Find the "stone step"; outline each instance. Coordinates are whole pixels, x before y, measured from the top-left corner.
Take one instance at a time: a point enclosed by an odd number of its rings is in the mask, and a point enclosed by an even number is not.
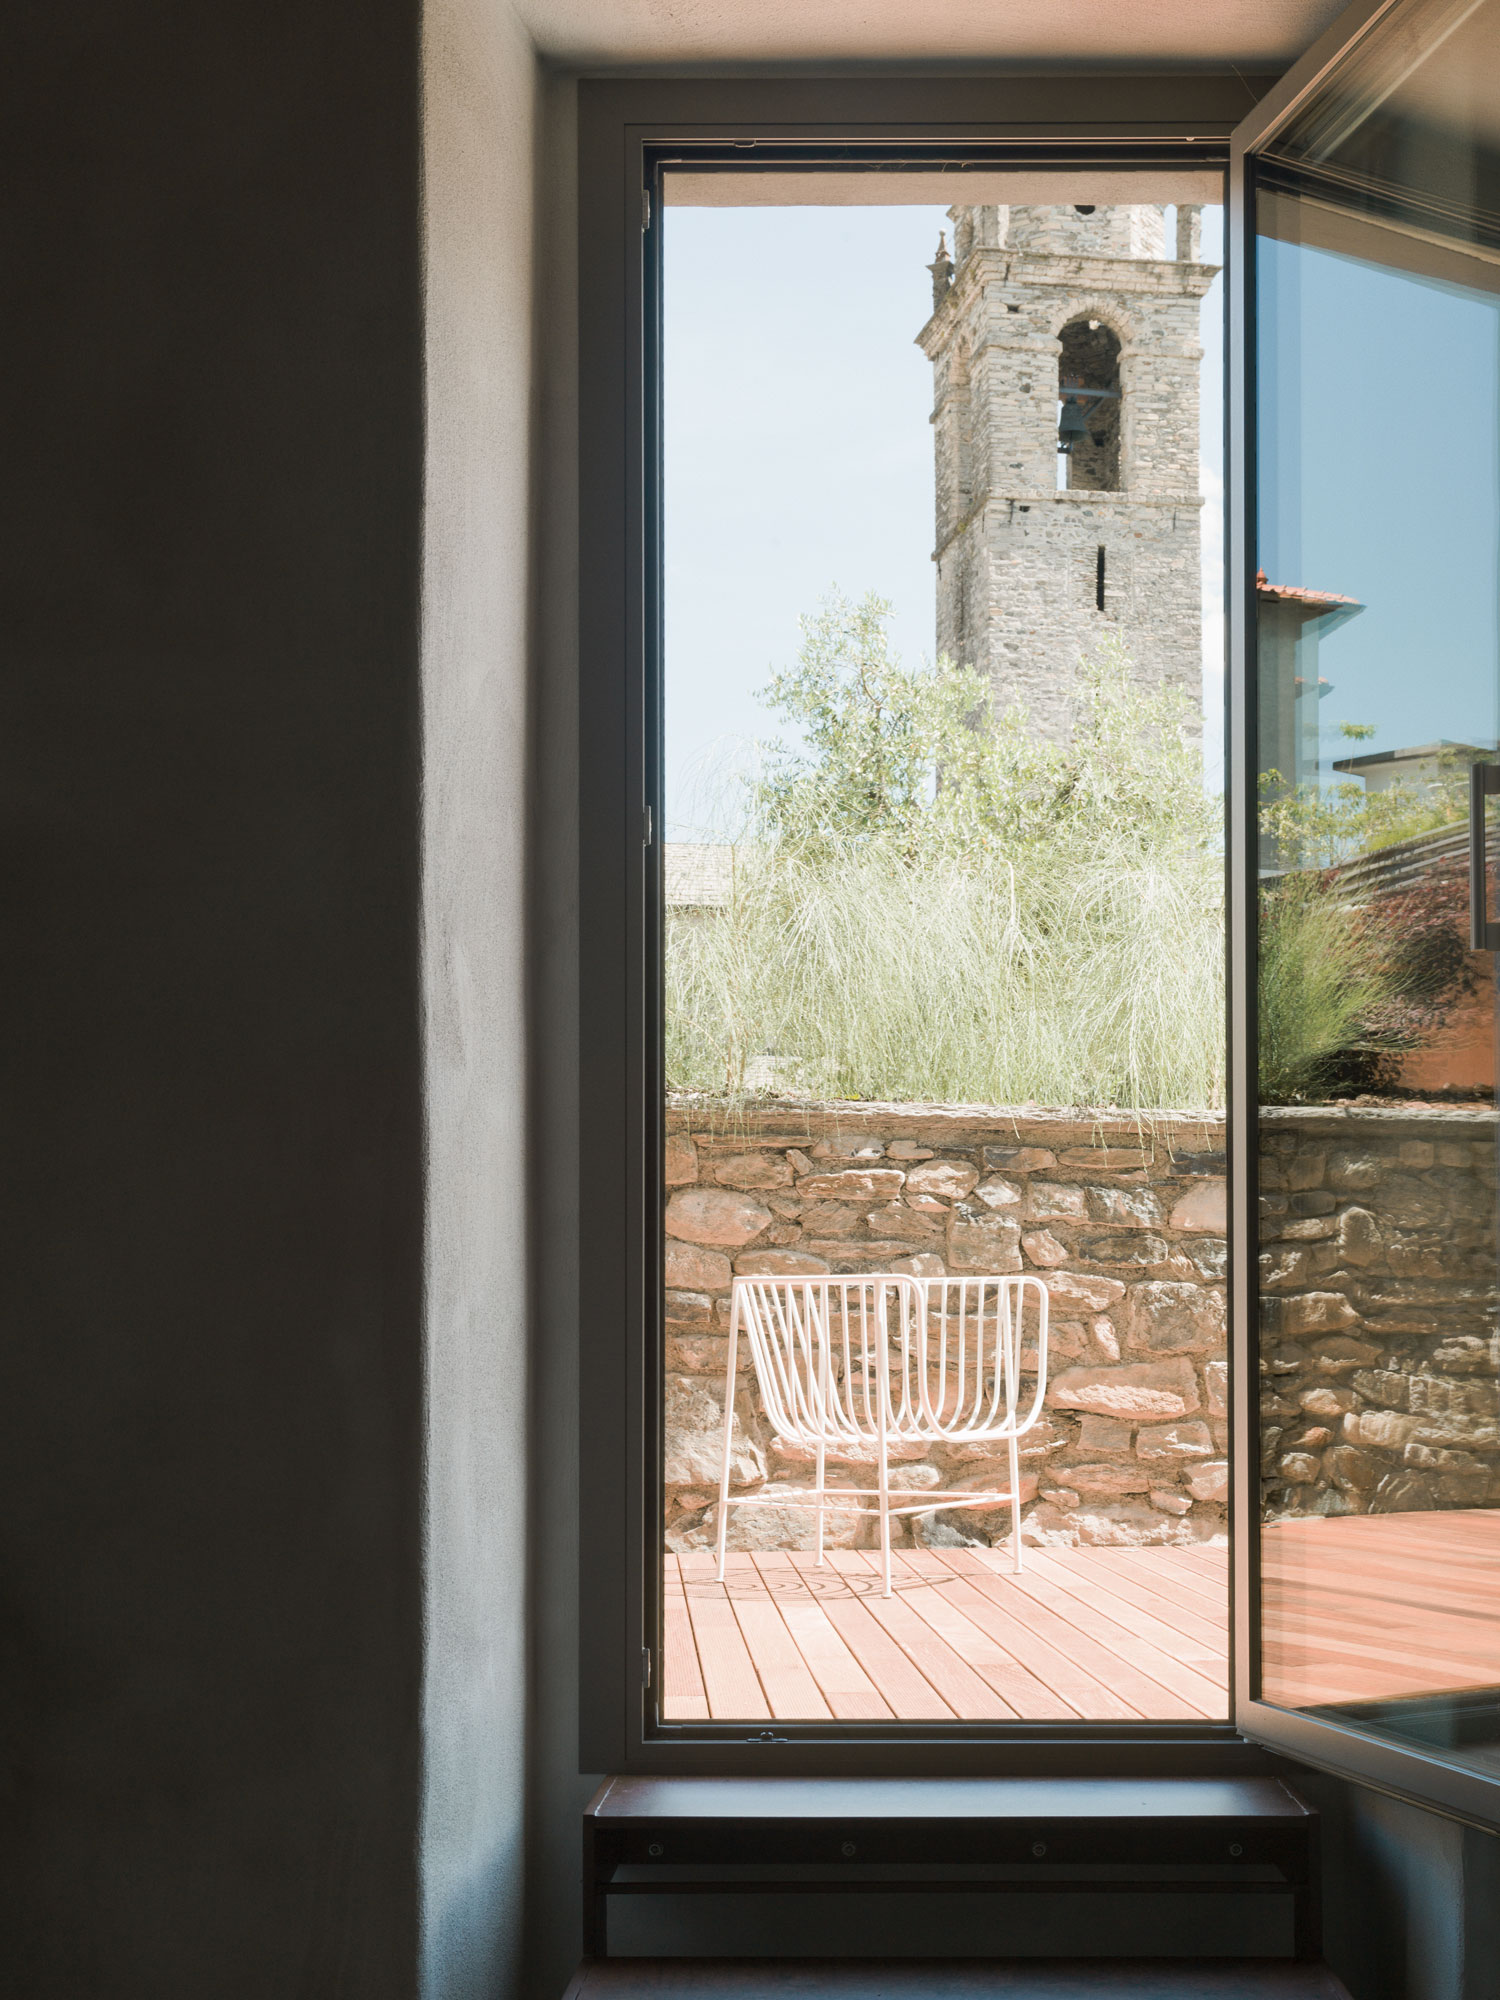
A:
[[[1023,2000],[1350,2000],[1345,1986],[1322,1964],[1255,1961],[1185,1960],[912,1961],[615,1959],[584,1962],[567,1989],[564,2000],[721,2000]]]
[[[1317,1959],[1317,1815],[1277,1778],[1099,1779],[683,1778],[609,1779],[592,1801],[584,1821],[585,1943],[592,1957],[639,1960],[715,1958],[1054,1959],[1061,1950],[1097,1958]]]

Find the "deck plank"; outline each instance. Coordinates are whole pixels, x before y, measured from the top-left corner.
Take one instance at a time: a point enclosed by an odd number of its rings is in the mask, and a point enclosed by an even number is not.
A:
[[[894,1598],[883,1600],[876,1554],[833,1550],[822,1568],[809,1553],[777,1551],[730,1556],[726,1585],[714,1583],[712,1554],[702,1551],[669,1560],[664,1714],[671,1720],[866,1719],[1190,1720],[1225,1713],[1225,1563],[1219,1551],[1217,1628],[1199,1591],[1162,1589],[1159,1577],[1126,1560],[1138,1552],[1114,1549],[1029,1552],[1026,1571],[1017,1579],[1003,1550],[900,1550],[893,1555]],[[1345,1659],[1332,1672],[1340,1684],[1386,1671],[1383,1665]],[[1299,1676],[1306,1668],[1300,1654],[1286,1669]]]
[[[1168,1548],[1123,1548],[1119,1553],[1148,1574],[1160,1578],[1168,1585],[1211,1605],[1219,1596],[1220,1586],[1212,1576],[1198,1573],[1193,1567],[1173,1562],[1174,1551]]]
[[[1010,1580],[1017,1611],[1060,1653],[1070,1656],[1099,1682],[1115,1691],[1142,1719],[1155,1720],[1177,1717],[1200,1719],[1203,1713],[1200,1701],[1172,1691],[1145,1672],[1128,1655],[1137,1642],[1028,1571]],[[993,1596],[997,1579],[989,1579],[981,1586]]]
[[[920,1616],[911,1600],[913,1590],[907,1588],[887,1599],[876,1592],[863,1599],[869,1611],[961,1720],[1016,1719],[1016,1711]],[[856,1561],[864,1560],[866,1575],[879,1580],[879,1557],[860,1557],[860,1551],[842,1551],[841,1567],[851,1574]],[[892,1553],[893,1573],[900,1565],[899,1554]]]
[[[694,1721],[710,1719],[709,1707],[685,1595],[678,1556],[668,1554],[664,1567],[664,1657],[661,1668],[663,1714],[673,1720]]]
[[[1220,1674],[1228,1643],[1228,1565],[1221,1565],[1222,1595],[1217,1609],[1211,1613],[1187,1605],[1121,1565],[1103,1560],[1110,1552],[1099,1550],[1059,1550],[1044,1551],[1052,1575],[1077,1577],[1080,1583],[1108,1594],[1115,1601],[1136,1607],[1165,1630],[1190,1643],[1180,1656],[1190,1659],[1196,1646],[1213,1662],[1213,1673]]]
[[[1128,1580],[1116,1580],[1113,1576],[1085,1575],[1070,1566],[1048,1560],[1046,1552],[1040,1552],[1031,1566],[1054,1586],[1085,1605],[1091,1605],[1148,1647],[1153,1655],[1175,1661],[1206,1681],[1215,1692],[1221,1692],[1225,1681],[1226,1627],[1204,1637],[1191,1629],[1190,1614],[1181,1613],[1173,1620],[1166,1608],[1156,1609],[1142,1595],[1133,1597]]]
[[[685,1596],[712,1719],[752,1720],[770,1719],[771,1711],[725,1587],[713,1582],[711,1561],[706,1580],[684,1576]]]
[[[1024,1599],[1005,1587],[1014,1573],[999,1577],[970,1550],[930,1551],[949,1567],[962,1589],[948,1588],[961,1601],[969,1618],[996,1638],[1084,1720],[1142,1720],[1140,1712],[1106,1679],[1101,1679],[1069,1649],[1059,1647],[1054,1635],[1038,1628]]]
[[[807,1589],[789,1551],[757,1552],[752,1559],[764,1578],[791,1636],[833,1715],[841,1719],[892,1719],[893,1712],[827,1614],[817,1597]]]

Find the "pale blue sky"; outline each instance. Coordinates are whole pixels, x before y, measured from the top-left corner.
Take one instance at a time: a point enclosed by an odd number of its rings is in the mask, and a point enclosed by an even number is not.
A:
[[[1272,581],[1352,596],[1368,607],[1321,644],[1317,671],[1333,685],[1319,709],[1324,774],[1332,759],[1449,740],[1494,746],[1497,732],[1497,657],[1500,653],[1500,304],[1494,297],[1384,269],[1325,251],[1267,239],[1260,246],[1261,560]],[[1336,730],[1340,721],[1376,725],[1376,736],[1352,747]]]
[[[668,208],[665,212],[666,833],[677,840],[724,827],[734,772],[747,768],[751,743],[778,730],[754,693],[796,653],[798,620],[835,585],[854,598],[873,588],[894,602],[893,639],[904,657],[931,657],[934,651],[932,371],[913,339],[930,313],[930,264],[946,210],[913,206],[876,208]],[[1218,591],[1222,360],[1218,282],[1205,306],[1205,569]],[[1207,743],[1218,752],[1222,685],[1217,673],[1206,683]],[[1206,211],[1204,257],[1217,262],[1221,210]],[[1221,656],[1223,627],[1214,604],[1212,664]]]

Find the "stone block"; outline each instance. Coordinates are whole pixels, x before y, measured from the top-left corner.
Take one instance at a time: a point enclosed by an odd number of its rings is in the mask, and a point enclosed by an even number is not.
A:
[[[1063,1311],[1073,1310],[1104,1311],[1125,1297],[1126,1287],[1122,1282],[1100,1275],[1072,1273],[1058,1270],[1051,1273],[1045,1281],[1053,1309]]]
[[[961,1200],[973,1190],[979,1178],[978,1170],[966,1160],[932,1159],[911,1169],[905,1178],[908,1192],[932,1196],[948,1202]]]
[[[1187,1472],[1186,1481],[1190,1493],[1195,1500],[1207,1502],[1227,1502],[1229,1487],[1229,1467],[1226,1459],[1192,1466]]]
[[[1029,1261],[1045,1270],[1059,1266],[1068,1260],[1070,1252],[1046,1230],[1024,1233],[1021,1240],[1023,1248]]]
[[[712,1316],[712,1299],[708,1294],[690,1290],[667,1289],[664,1294],[664,1316],[667,1324],[694,1329],[705,1329],[710,1325]]]
[[[1061,1165],[1079,1170],[1114,1173],[1142,1170],[1147,1164],[1145,1153],[1139,1148],[1115,1148],[1104,1146],[1065,1149],[1059,1156]]]
[[[1274,1304],[1279,1330],[1294,1338],[1300,1338],[1314,1332],[1337,1332],[1359,1322],[1361,1316],[1344,1294],[1330,1291],[1313,1291],[1266,1303]]]
[[[830,1268],[827,1260],[802,1249],[767,1249],[743,1253],[734,1260],[735,1274],[747,1277],[794,1277],[827,1275]]]
[[[1200,1421],[1185,1421],[1176,1424],[1141,1428],[1136,1435],[1136,1455],[1143,1460],[1205,1458],[1212,1456],[1214,1445],[1207,1423]]]
[[[696,1244],[723,1247],[739,1247],[761,1233],[772,1221],[771,1211],[751,1195],[724,1189],[695,1188],[674,1193],[667,1204],[664,1227],[669,1236]]]
[[[1211,1281],[1223,1279],[1227,1273],[1227,1239],[1202,1236],[1193,1239],[1182,1246],[1195,1272],[1201,1277]]]
[[[808,1501],[805,1490],[777,1482],[764,1487],[756,1500],[770,1503],[730,1508],[725,1547],[736,1552],[782,1550],[812,1551],[816,1544],[816,1510]],[[823,1535],[825,1548],[851,1548],[858,1545],[865,1519],[851,1508],[825,1509]],[[703,1526],[679,1551],[716,1546],[718,1501],[703,1516]]]
[[[792,1166],[784,1154],[773,1152],[758,1152],[736,1155],[716,1162],[712,1168],[713,1178],[722,1186],[747,1190],[762,1190],[790,1187],[793,1177]]]
[[[997,1175],[991,1175],[981,1182],[974,1191],[979,1199],[992,1209],[1001,1211],[1023,1203],[1025,1191],[1022,1184]]]
[[[1425,1141],[1402,1141],[1398,1147],[1398,1157],[1402,1165],[1409,1168],[1424,1169],[1431,1167],[1436,1160],[1436,1150],[1433,1144]]]
[[[1353,1389],[1346,1387],[1333,1387],[1326,1385],[1318,1385],[1298,1394],[1297,1406],[1309,1416],[1329,1420],[1337,1420],[1357,1405],[1358,1399]]]
[[[924,1147],[911,1140],[899,1139],[889,1143],[886,1148],[887,1158],[903,1161],[922,1161],[933,1158],[933,1149]]]
[[[830,1446],[825,1453],[825,1463],[869,1468],[878,1466],[878,1447],[876,1443],[860,1440],[844,1440],[836,1446]],[[816,1466],[816,1446],[801,1440],[774,1436],[771,1448],[777,1457],[797,1466]],[[930,1450],[929,1444],[919,1440],[887,1440],[887,1464],[920,1462],[926,1459]],[[936,1473],[932,1483],[937,1484]]]
[[[889,1268],[893,1271],[926,1278],[941,1277],[946,1274],[943,1258],[935,1253],[923,1252],[893,1260]]]
[[[1081,1421],[1078,1443],[1081,1451],[1089,1454],[1103,1452],[1129,1452],[1134,1434],[1131,1425],[1126,1422],[1087,1413]]]
[[[668,1188],[693,1184],[698,1180],[698,1160],[697,1149],[690,1137],[674,1134],[667,1136],[664,1148],[664,1179]]]
[[[1144,1469],[1128,1464],[1095,1463],[1071,1465],[1057,1469],[1057,1476],[1066,1480],[1069,1486],[1085,1499],[1146,1492],[1151,1479]]]
[[[1382,1478],[1369,1500],[1367,1511],[1372,1514],[1433,1510],[1437,1503],[1434,1483],[1430,1483],[1429,1477],[1418,1473],[1402,1471],[1389,1474]]]
[[[1026,1146],[986,1146],[982,1150],[982,1157],[985,1168],[1019,1173],[1050,1172],[1056,1167],[1056,1155],[1048,1149]]]
[[[886,1149],[883,1140],[861,1133],[839,1132],[823,1136],[811,1147],[812,1157],[821,1162],[851,1159],[873,1161],[885,1156]]]
[[[1039,1221],[1062,1220],[1085,1220],[1088,1214],[1086,1196],[1081,1188],[1063,1183],[1034,1181],[1029,1184],[1027,1212],[1030,1219]]]
[[[1329,1476],[1340,1489],[1362,1495],[1373,1491],[1385,1469],[1384,1462],[1351,1444],[1336,1444],[1325,1453],[1323,1463]]]
[[[1150,1232],[1080,1233],[1076,1239],[1077,1254],[1087,1261],[1150,1268],[1164,1263],[1168,1256],[1167,1246],[1163,1239]]]
[[[1204,1353],[1223,1346],[1225,1335],[1225,1299],[1223,1293],[1213,1288],[1169,1281],[1155,1281],[1135,1286],[1130,1302],[1127,1338],[1133,1348],[1162,1353]]]
[[[1090,1219],[1113,1229],[1145,1229],[1158,1227],[1163,1219],[1162,1207],[1155,1194],[1149,1187],[1118,1186],[1114,1187],[1090,1187],[1085,1190]]]
[[[727,1289],[731,1284],[732,1272],[729,1260],[723,1253],[669,1239],[664,1247],[665,1284],[671,1289],[709,1292]]]
[[[912,1492],[930,1490],[947,1485],[939,1468],[931,1463],[920,1462],[896,1466],[889,1474],[889,1485],[893,1490]]]
[[[1200,1183],[1183,1193],[1174,1204],[1169,1217],[1169,1227],[1177,1231],[1223,1234],[1227,1228],[1226,1186],[1222,1179]]]
[[[1204,1539],[1194,1529],[1191,1517],[1182,1518],[1153,1508],[1147,1500],[1119,1499],[1106,1507],[1081,1505],[1070,1511],[1038,1505],[1023,1526],[1023,1542],[1038,1546],[1080,1546],[1123,1547],[1189,1545]]]
[[[1324,1184],[1327,1156],[1323,1151],[1310,1148],[1300,1148],[1282,1161],[1282,1176],[1284,1185],[1288,1190],[1295,1191],[1318,1187]]]
[[[1228,1383],[1228,1362],[1219,1358],[1205,1362],[1203,1370],[1205,1387],[1210,1415],[1216,1417],[1226,1417],[1228,1413],[1227,1387]]]
[[[1336,1237],[1339,1227],[1338,1220],[1333,1215],[1283,1219],[1274,1230],[1275,1240],[1295,1242],[1317,1242]],[[1262,1236],[1270,1236],[1274,1232],[1263,1229]]]
[[[728,1339],[720,1334],[669,1334],[665,1343],[665,1364],[668,1373],[710,1374],[722,1381],[726,1373],[728,1357]],[[742,1351],[742,1360],[748,1365],[748,1351]]]
[[[801,1219],[805,1235],[821,1237],[841,1237],[854,1236],[860,1232],[864,1218],[862,1206],[844,1203],[827,1201],[810,1203],[803,1207]]]
[[[1380,1350],[1369,1342],[1341,1335],[1332,1335],[1314,1339],[1309,1343],[1313,1350],[1309,1358],[1322,1374],[1345,1375],[1378,1359]]]
[[[1122,1419],[1169,1419],[1191,1414],[1201,1406],[1197,1381],[1190,1363],[1182,1359],[1104,1367],[1083,1366],[1066,1370],[1054,1377],[1045,1399],[1053,1408],[1073,1408]]]
[[[1385,1175],[1384,1164],[1377,1155],[1365,1148],[1337,1148],[1327,1159],[1327,1182],[1337,1192],[1347,1194],[1364,1193],[1379,1187]]]
[[[1152,1487],[1148,1496],[1152,1507],[1167,1514],[1180,1516],[1188,1512],[1192,1504],[1191,1498],[1172,1490]]]
[[[996,1461],[991,1465],[978,1468],[961,1480],[944,1483],[948,1491],[1009,1492],[1009,1469],[1002,1461]],[[1007,1500],[1000,1502],[991,1501],[970,1507],[951,1502],[946,1504],[956,1513],[970,1515],[1009,1511],[1010,1504]],[[1023,1505],[1030,1504],[1038,1495],[1038,1474],[1023,1470],[1020,1476],[1020,1497]]]
[[[1338,1250],[1341,1261],[1350,1266],[1363,1267],[1379,1263],[1385,1253],[1383,1233],[1375,1215],[1366,1208],[1353,1206],[1346,1209],[1339,1218]]]
[[[899,1194],[906,1180],[904,1171],[892,1168],[849,1169],[836,1173],[819,1173],[799,1182],[799,1192],[804,1199],[867,1203],[872,1200],[889,1201]]]
[[[1018,1224],[993,1216],[970,1215],[967,1211],[955,1210],[949,1224],[947,1239],[947,1263],[956,1272],[1005,1274],[1018,1271],[1022,1268],[1019,1250],[1020,1232]]]
[[[663,1477],[665,1486],[718,1487],[722,1460],[724,1407],[721,1398],[708,1387],[706,1378],[688,1378],[668,1375],[664,1383]],[[764,1480],[766,1468],[760,1448],[746,1437],[736,1414],[731,1437],[731,1486],[752,1486]]]
[[[870,1211],[863,1220],[871,1236],[882,1239],[895,1238],[925,1246],[941,1241],[943,1233],[942,1224],[932,1216],[914,1210],[900,1202]]]

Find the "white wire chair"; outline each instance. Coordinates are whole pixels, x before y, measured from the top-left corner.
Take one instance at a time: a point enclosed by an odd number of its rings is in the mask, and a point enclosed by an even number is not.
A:
[[[805,1497],[815,1507],[817,1564],[824,1563],[824,1516],[830,1510],[879,1516],[883,1595],[891,1596],[890,1517],[1010,1503],[1015,1569],[1022,1569],[1018,1440],[1037,1422],[1046,1390],[1048,1294],[1034,1275],[919,1278],[900,1273],[838,1277],[738,1277],[733,1282],[717,1536],[717,1578],[723,1581],[730,1507],[786,1504],[786,1495],[730,1494],[738,1336],[744,1331],[766,1415],[777,1436],[815,1451],[815,1484]],[[899,1489],[893,1502],[889,1459],[891,1447],[915,1442],[932,1445],[1003,1444],[1008,1454],[1008,1485],[1001,1491]],[[828,1486],[825,1460],[834,1456],[874,1456],[876,1489]],[[1035,1334],[1035,1353],[1024,1353],[1025,1374],[1035,1380],[1029,1397],[1023,1397],[1023,1340]],[[1036,1298],[1032,1326],[1025,1325],[1028,1290]]]

